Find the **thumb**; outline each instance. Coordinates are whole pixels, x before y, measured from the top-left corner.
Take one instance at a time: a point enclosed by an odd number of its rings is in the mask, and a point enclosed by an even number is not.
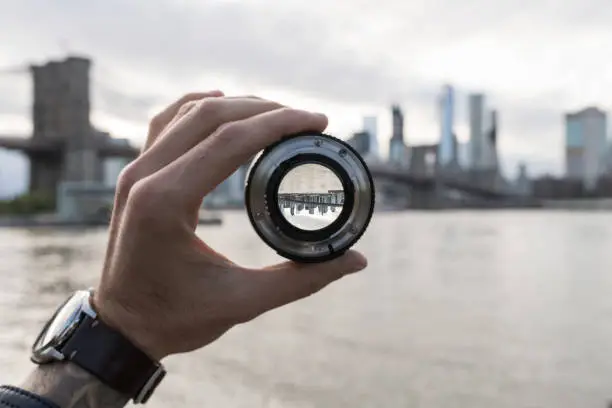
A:
[[[319,291],[331,283],[347,275],[360,271],[367,266],[367,260],[361,253],[351,250],[335,260],[316,264],[300,264],[292,262],[286,262],[268,267],[249,274],[252,281],[249,286],[254,291],[247,298],[254,303],[248,307],[258,315],[309,296]]]

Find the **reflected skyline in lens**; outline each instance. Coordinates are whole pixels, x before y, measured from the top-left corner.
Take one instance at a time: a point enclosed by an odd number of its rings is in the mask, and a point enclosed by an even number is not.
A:
[[[281,212],[288,222],[300,229],[311,231],[322,229],[333,223],[338,217],[342,210],[344,203],[344,191],[338,177],[327,167],[317,164],[305,164],[297,167],[288,172],[282,180],[278,190],[278,202]]]

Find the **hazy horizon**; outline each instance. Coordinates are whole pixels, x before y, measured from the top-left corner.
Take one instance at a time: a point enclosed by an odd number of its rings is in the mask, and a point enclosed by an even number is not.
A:
[[[563,173],[563,114],[592,104],[606,110],[612,105],[612,56],[603,52],[612,42],[612,3],[596,0],[589,1],[567,0],[521,4],[509,0],[456,2],[441,0],[435,2],[386,0],[373,3],[362,0],[338,0],[331,3],[304,3],[296,0],[239,2],[230,0],[213,0],[205,2],[164,0],[123,2],[116,0],[86,4],[73,0],[50,3],[34,0],[5,3],[0,19],[6,40],[0,47],[0,134],[30,134],[31,83],[25,66],[80,53],[92,58],[92,120],[95,126],[139,144],[144,140],[149,116],[187,91],[220,89],[229,94],[255,94],[284,102],[292,106],[324,112],[330,117],[329,132],[343,138],[360,129],[363,115],[378,115],[380,148],[386,151],[391,131],[389,105],[398,102],[405,111],[405,139],[408,144],[430,143],[439,136],[435,101],[443,83],[453,84],[457,91],[456,131],[461,142],[467,141],[467,93],[482,92],[487,96],[487,107],[499,110],[499,154],[504,173],[513,177],[518,162],[526,161],[531,174]],[[20,178],[19,170],[2,154],[0,173]],[[0,183],[6,183],[6,177],[0,174]]]

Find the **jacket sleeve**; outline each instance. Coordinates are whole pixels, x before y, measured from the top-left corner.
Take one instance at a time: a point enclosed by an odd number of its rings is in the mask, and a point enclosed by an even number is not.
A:
[[[2,385],[4,386],[0,386],[0,408],[60,408],[58,405],[37,395],[13,386]]]

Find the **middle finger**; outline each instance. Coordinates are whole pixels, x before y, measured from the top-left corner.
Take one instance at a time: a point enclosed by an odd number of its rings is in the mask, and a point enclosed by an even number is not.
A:
[[[140,157],[134,165],[138,170],[138,179],[146,177],[158,171],[179,158],[213,133],[223,124],[241,120],[283,107],[284,106],[276,102],[248,97],[244,98],[208,98],[200,101],[163,133],[159,137],[155,144]]]

